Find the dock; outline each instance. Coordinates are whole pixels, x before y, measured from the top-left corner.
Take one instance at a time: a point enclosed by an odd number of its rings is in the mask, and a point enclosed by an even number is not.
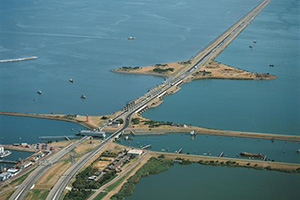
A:
[[[7,63],[12,62],[23,61],[36,59],[39,57],[35,56],[31,56],[33,57],[26,57],[22,58],[10,59],[0,60],[0,63]]]
[[[73,139],[80,138],[80,137],[73,135],[64,135],[62,136],[40,136],[39,139],[42,140],[66,140],[70,141],[70,139]]]
[[[2,146],[6,149],[10,150],[19,151],[30,152],[34,153],[38,151],[37,149],[26,147],[11,145],[0,145]]]
[[[13,164],[17,164],[17,161],[7,160],[5,160],[1,159],[0,162],[1,163]]]

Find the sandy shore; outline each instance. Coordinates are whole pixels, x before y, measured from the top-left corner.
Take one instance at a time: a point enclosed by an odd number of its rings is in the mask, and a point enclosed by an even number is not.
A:
[[[276,76],[268,73],[256,73],[250,72],[237,68],[217,62],[213,60],[210,60],[203,66],[195,71],[192,76],[187,79],[189,81],[197,79],[225,79],[248,80],[267,80],[277,78]],[[140,67],[123,67],[113,70],[113,72],[124,73],[141,74],[148,75],[161,76],[167,78],[171,77],[175,77],[180,74],[183,70],[186,70],[191,67],[194,62],[196,62],[192,59],[188,61],[175,62],[164,64],[158,64],[150,66]]]

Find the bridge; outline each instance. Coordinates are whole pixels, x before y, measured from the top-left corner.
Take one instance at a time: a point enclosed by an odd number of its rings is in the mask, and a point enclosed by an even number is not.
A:
[[[123,110],[123,112],[112,120],[113,121],[119,118],[125,119],[125,122],[122,128],[113,133],[100,144],[90,152],[85,155],[78,161],[72,165],[56,183],[49,193],[46,199],[49,200],[59,200],[65,189],[68,184],[78,171],[90,160],[108,143],[112,141],[116,138],[119,138],[123,132],[130,124],[131,119],[132,115],[146,108],[148,104],[151,104],[156,98],[160,98],[163,94],[164,95],[170,90],[184,82],[184,80],[190,76],[196,69],[201,67],[209,60],[215,58],[218,54],[222,52],[227,45],[234,39],[238,36],[238,34],[246,28],[250,23],[270,2],[270,0],[264,0],[241,19],[227,30],[211,43],[207,47],[194,57],[197,61],[188,69],[169,82],[151,90],[151,94],[141,100],[140,102],[136,103],[134,102],[130,104],[130,108],[126,107]],[[38,169],[33,172],[31,176],[26,179],[22,184],[13,194],[10,198],[10,200],[16,200],[23,199],[37,179],[46,171],[46,168],[42,169]]]

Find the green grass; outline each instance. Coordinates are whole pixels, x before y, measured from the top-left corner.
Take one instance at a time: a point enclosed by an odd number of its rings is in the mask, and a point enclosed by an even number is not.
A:
[[[42,200],[46,199],[47,195],[48,195],[49,191],[48,189],[34,189],[30,190],[30,191],[25,198],[26,199],[41,200]]]
[[[100,200],[108,194],[108,192],[102,192],[98,194],[94,199],[95,200]]]
[[[174,164],[172,160],[159,158],[153,157],[151,157],[146,164],[142,167],[131,177],[128,180],[122,187],[120,191],[111,198],[113,200],[122,200],[127,196],[131,196],[133,193],[135,186],[135,184],[139,182],[142,177],[145,177],[152,174],[157,174],[164,171],[168,170],[168,168]]]

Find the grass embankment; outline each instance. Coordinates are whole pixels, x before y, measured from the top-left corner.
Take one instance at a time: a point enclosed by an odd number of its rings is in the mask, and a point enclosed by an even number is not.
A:
[[[49,191],[48,189],[33,189],[29,191],[29,192],[25,198],[25,200],[42,200],[46,199],[47,195],[48,195]]]
[[[256,164],[251,164],[250,162],[246,163],[240,163],[237,161],[230,161],[206,160],[192,161],[185,159],[181,158],[178,158],[174,159],[174,163],[175,162],[182,165],[186,165],[194,163],[203,164],[201,165],[220,166],[235,167],[239,167],[250,168],[258,170],[267,170],[283,172],[288,173],[300,173],[300,168],[294,169],[273,168],[270,166],[263,166]]]
[[[174,162],[172,160],[161,158],[151,157],[147,163],[141,168],[131,177],[127,180],[127,181],[122,187],[120,191],[111,198],[113,200],[122,200],[127,196],[131,196],[133,193],[135,186],[140,180],[143,176],[144,177],[148,176],[152,174],[157,174],[164,171],[168,170],[169,167],[173,165]]]
[[[250,168],[258,170],[267,170],[283,172],[288,173],[300,173],[300,168],[294,169],[289,169],[273,168],[270,166],[262,167],[264,166],[258,166],[257,164],[251,165],[250,162],[245,165],[240,165],[238,162],[234,161],[218,162],[220,161],[205,161],[201,160],[196,163],[198,163],[204,165],[220,166],[235,167],[241,167]]]

